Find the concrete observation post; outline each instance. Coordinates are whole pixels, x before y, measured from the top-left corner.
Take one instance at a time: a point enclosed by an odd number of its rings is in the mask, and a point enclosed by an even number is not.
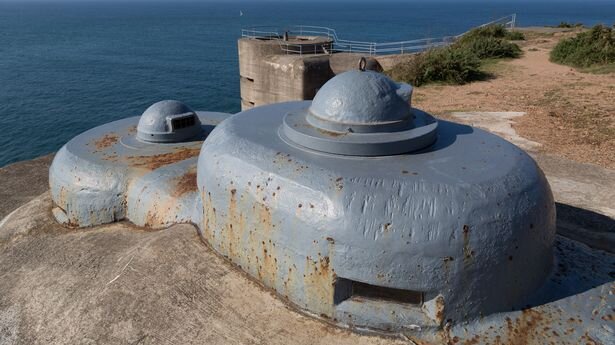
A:
[[[280,102],[308,99],[312,99],[320,87],[333,76],[329,63],[328,55],[332,50],[333,40],[325,36],[291,35],[286,33],[281,36],[274,32],[250,30],[238,41],[239,68],[240,72],[241,104],[242,110],[247,110],[257,106]]]

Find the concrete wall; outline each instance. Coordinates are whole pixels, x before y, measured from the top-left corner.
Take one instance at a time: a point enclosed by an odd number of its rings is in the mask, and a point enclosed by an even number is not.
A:
[[[349,70],[358,68],[362,54],[346,53],[325,54],[331,49],[331,42],[322,37],[294,37],[287,41],[247,38],[238,39],[241,101],[242,111],[258,106],[281,102],[303,100],[311,100],[322,85],[335,75]],[[405,54],[370,57],[366,56],[367,62],[367,69],[381,71],[389,69],[394,65],[412,56]],[[304,54],[292,54],[301,50]]]
[[[264,40],[245,38],[240,38],[238,42],[240,81],[242,111],[253,107],[272,103],[297,100],[312,99],[319,88],[334,75],[330,68],[328,54],[313,54],[314,50],[322,49],[322,45],[331,47],[329,42],[321,38],[294,40],[281,44],[280,40]],[[313,53],[308,55],[288,54],[288,49]]]

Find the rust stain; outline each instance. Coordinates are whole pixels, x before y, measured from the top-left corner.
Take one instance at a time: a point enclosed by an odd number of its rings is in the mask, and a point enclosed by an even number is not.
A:
[[[97,150],[103,150],[110,147],[114,145],[119,141],[120,137],[116,134],[112,132],[106,134],[100,138],[95,140],[91,142]]]
[[[443,325],[444,321],[444,317],[445,303],[444,297],[440,295],[436,297],[435,304],[435,317],[436,321],[439,325]]]
[[[341,177],[337,177],[339,178],[335,179],[335,186],[336,190],[341,191],[343,188],[343,178]]]
[[[331,137],[337,137],[344,136],[348,134],[347,132],[335,132],[326,130],[319,128],[315,128],[322,134]]]
[[[198,156],[200,152],[200,144],[196,147],[184,147],[178,148],[171,152],[161,154],[146,156],[130,156],[126,158],[132,166],[147,169],[154,170],[167,165]]]
[[[215,229],[217,225],[216,209],[212,205],[211,194],[210,192],[206,192],[204,188],[202,189],[201,194],[203,205],[203,224],[202,235],[207,243],[212,243],[215,236]]]
[[[546,319],[542,312],[531,309],[524,309],[519,317],[514,320],[514,321],[507,317],[506,319],[507,327],[507,336],[509,345],[525,345],[536,339],[543,334],[542,328],[543,324],[547,325],[551,323]]]
[[[137,125],[133,125],[129,127],[127,132],[129,133],[127,134],[135,134],[137,131]]]
[[[476,335],[472,338],[468,339],[463,342],[463,345],[475,345],[480,343],[480,336],[478,335]]]
[[[474,251],[471,248],[469,243],[470,239],[469,237],[470,235],[470,227],[467,225],[463,225],[463,252],[464,264],[469,264],[474,255]]]
[[[306,261],[304,282],[306,297],[310,300],[310,304],[316,308],[319,313],[329,317],[333,317],[333,304],[334,278],[335,274],[330,266],[330,261],[329,256],[322,256],[319,254],[318,258],[306,257]]]
[[[172,193],[172,196],[177,198],[183,196],[184,194],[196,191],[198,189],[197,184],[197,177],[196,166],[192,166],[186,173],[175,179],[175,188]]]
[[[170,221],[177,220],[177,212],[180,206],[177,204],[175,199],[169,199],[161,200],[158,198],[159,201],[153,203],[146,214],[143,226],[156,229],[157,228],[163,227],[168,225]]]

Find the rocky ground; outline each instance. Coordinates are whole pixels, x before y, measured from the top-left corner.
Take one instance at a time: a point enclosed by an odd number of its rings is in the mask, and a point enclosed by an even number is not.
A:
[[[575,29],[558,30],[554,29],[535,28],[524,30],[527,40],[519,43],[524,53],[522,58],[486,64],[486,70],[492,74],[492,78],[460,86],[432,85],[417,88],[413,99],[416,106],[440,116],[460,121],[452,116],[452,112],[463,111],[505,111],[526,112],[525,116],[515,119],[513,127],[521,136],[541,144],[540,150],[580,162],[591,163],[615,170],[615,73],[599,74],[588,73],[550,62],[549,53],[559,40],[575,34]]]

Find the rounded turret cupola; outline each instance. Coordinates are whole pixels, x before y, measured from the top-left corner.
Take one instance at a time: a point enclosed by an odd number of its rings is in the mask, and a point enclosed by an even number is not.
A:
[[[407,84],[395,82],[380,73],[369,71],[348,71],[332,79],[321,88],[315,97],[309,109],[311,115],[324,121],[332,122],[340,124],[372,126],[397,122],[411,121],[410,98],[413,88]]]
[[[156,103],[147,108],[140,118],[137,128],[137,138],[145,142],[164,143],[181,142],[195,137],[201,133],[201,123],[196,113],[189,107],[181,102],[173,100],[165,100]]]
[[[304,148],[328,153],[355,156],[376,156],[408,153],[422,149],[434,143],[436,137],[437,121],[426,113],[413,110],[410,105],[412,90],[410,85],[403,83],[397,83],[377,72],[356,70],[343,73],[331,79],[319,90],[309,108],[286,115],[279,135],[286,141]]]

